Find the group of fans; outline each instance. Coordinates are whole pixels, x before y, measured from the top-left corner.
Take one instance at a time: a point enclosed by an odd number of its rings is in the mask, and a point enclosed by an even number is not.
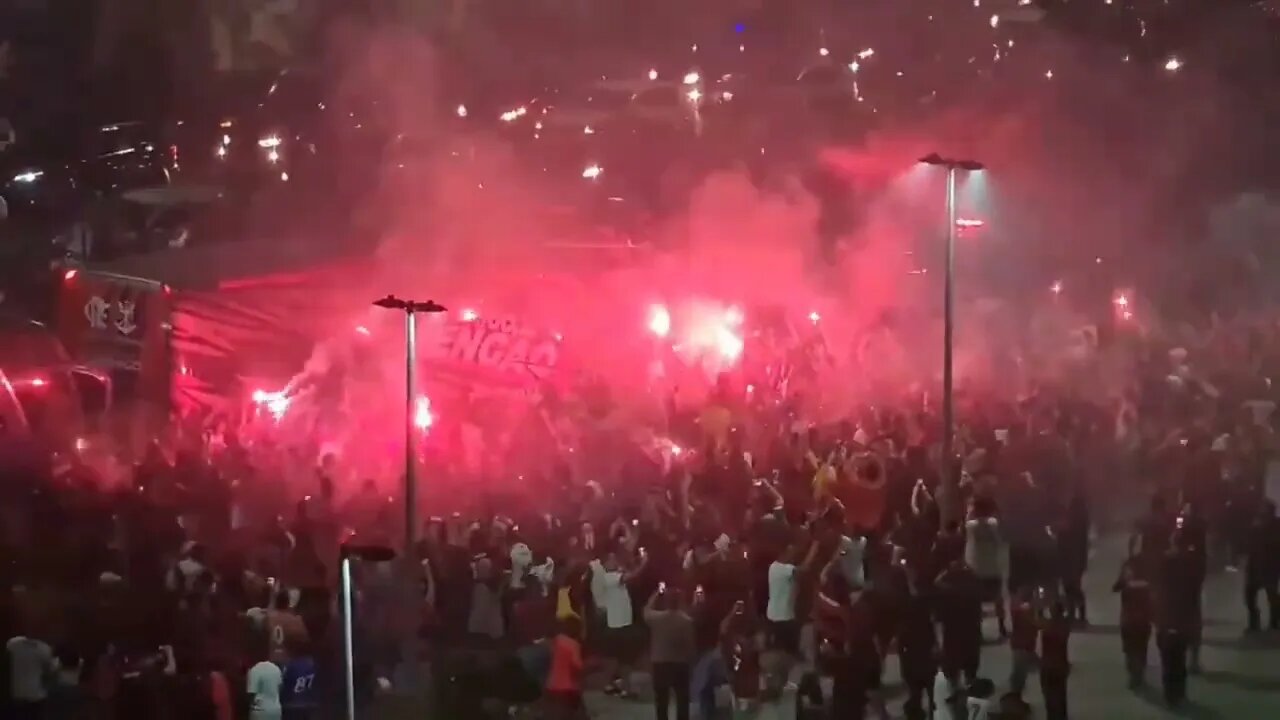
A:
[[[885,668],[897,662],[906,717],[1027,717],[1027,678],[1037,672],[1046,718],[1067,718],[1071,631],[1090,621],[1083,586],[1092,537],[1129,519],[1090,511],[1098,487],[1122,487],[1134,504],[1156,497],[1137,524],[1115,590],[1122,596],[1121,635],[1132,687],[1143,685],[1153,635],[1167,701],[1185,700],[1187,675],[1199,667],[1201,586],[1211,565],[1242,566],[1251,630],[1263,629],[1258,596],[1268,598],[1270,628],[1277,629],[1280,523],[1263,490],[1271,450],[1270,401],[1251,384],[1192,383],[1186,373],[1143,384],[1121,402],[1100,403],[1048,388],[1017,402],[963,402],[956,457],[941,473],[936,415],[917,401],[863,408],[836,424],[815,427],[799,422],[784,401],[765,413],[720,388],[707,401],[735,418],[716,433],[696,418],[669,417],[670,447],[660,459],[639,452],[618,479],[588,479],[557,463],[512,492],[497,493],[477,482],[469,498],[430,496],[419,541],[389,562],[353,561],[356,701],[373,708],[422,681],[438,717],[587,717],[582,690],[598,678],[606,694],[635,698],[634,676],[645,671],[658,718],[727,717],[795,697],[797,717],[888,718]],[[337,716],[345,695],[337,561],[343,544],[399,546],[401,503],[371,482],[344,477],[335,457],[312,462],[292,448],[243,445],[230,433],[214,449],[200,433],[179,433],[138,461],[125,484],[106,488],[98,473],[75,461],[55,477],[5,477],[0,614],[6,639],[7,718],[307,718]],[[985,675],[987,610],[1011,653],[1009,678]]]

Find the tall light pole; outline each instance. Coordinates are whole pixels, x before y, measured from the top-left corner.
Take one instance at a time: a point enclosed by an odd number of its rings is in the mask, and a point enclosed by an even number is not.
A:
[[[354,659],[353,614],[351,567],[351,559],[355,558],[372,562],[388,562],[395,557],[394,551],[387,547],[368,545],[359,545],[348,542],[340,546],[340,603],[343,643],[345,720],[355,720]]]
[[[406,317],[406,364],[405,467],[404,492],[405,496],[405,554],[411,554],[416,540],[417,520],[416,448],[417,431],[414,420],[416,397],[416,313],[427,313],[432,314],[444,312],[448,309],[430,300],[424,302],[400,299],[392,294],[372,303],[378,307],[403,311]]]
[[[959,518],[959,497],[958,478],[953,471],[954,431],[953,364],[955,246],[957,231],[956,175],[958,171],[975,172],[985,167],[977,161],[945,158],[935,152],[919,160],[925,164],[946,168],[946,207],[947,223],[944,284],[943,413],[943,431],[941,453],[941,475],[942,491],[939,496],[939,510],[944,521]]]

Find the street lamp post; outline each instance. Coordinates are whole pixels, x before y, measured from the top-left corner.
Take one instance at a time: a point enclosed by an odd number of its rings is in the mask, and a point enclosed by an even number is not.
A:
[[[423,302],[401,299],[391,295],[373,302],[376,307],[404,311],[406,318],[406,353],[405,478],[404,483],[405,505],[405,553],[411,553],[416,540],[417,518],[417,497],[415,443],[417,432],[414,421],[416,394],[416,325],[415,314],[420,313],[443,313],[448,309],[430,300]]]
[[[388,562],[395,557],[394,551],[387,547],[358,545],[345,542],[340,549],[340,606],[342,617],[342,631],[343,643],[345,720],[355,720],[354,664],[353,613],[351,569],[351,559],[355,558],[375,562]]]
[[[946,168],[946,208],[947,222],[944,285],[943,423],[943,431],[941,453],[941,475],[942,491],[939,497],[940,513],[945,521],[959,518],[958,500],[959,496],[958,479],[953,471],[954,414],[953,381],[954,294],[955,248],[957,229],[956,179],[958,171],[975,172],[985,167],[977,161],[945,158],[935,152],[919,160],[925,164]]]

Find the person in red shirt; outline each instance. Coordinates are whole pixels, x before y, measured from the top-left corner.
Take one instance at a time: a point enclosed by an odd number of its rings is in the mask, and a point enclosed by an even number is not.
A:
[[[1071,628],[1071,622],[1067,615],[1066,605],[1061,601],[1054,601],[1048,617],[1043,623],[1041,635],[1041,656],[1040,681],[1045,704],[1046,720],[1067,720],[1067,682],[1070,671],[1068,647]]]
[[[1121,594],[1120,631],[1129,679],[1129,689],[1137,689],[1145,683],[1145,668],[1154,619],[1151,586],[1149,582],[1140,572],[1141,565],[1132,557],[1122,566],[1120,574],[1112,590]]]
[[[556,720],[575,720],[586,717],[582,696],[581,680],[583,668],[582,652],[580,640],[580,623],[576,617],[561,618],[558,632],[552,641],[550,670],[545,688],[545,698],[549,716]]]

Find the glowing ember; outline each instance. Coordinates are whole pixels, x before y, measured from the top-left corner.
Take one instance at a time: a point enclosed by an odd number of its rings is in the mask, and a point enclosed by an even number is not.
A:
[[[1170,57],[1165,64],[1164,67],[1167,71],[1175,72],[1181,69],[1184,63],[1176,57]]]
[[[455,111],[456,115],[461,118],[464,118],[468,116],[468,111],[465,105],[459,104]]]
[[[649,330],[657,336],[665,338],[670,334],[671,328],[671,319],[670,314],[666,307],[661,305],[655,305],[650,310],[648,326]]]
[[[815,311],[811,311],[808,316],[810,322],[816,325],[822,319],[819,313]]]
[[[582,172],[582,177],[586,179],[591,179],[593,180],[599,178],[603,172],[603,168],[597,164],[593,164],[586,167]]]
[[[693,85],[698,83],[701,79],[700,74],[695,71],[689,71],[684,77],[682,82],[686,85]]]
[[[425,396],[420,396],[415,400],[414,426],[420,430],[426,430],[430,428],[434,421],[429,398]]]
[[[825,57],[829,56],[830,52],[828,48],[823,47],[819,49],[818,53],[821,57]]]
[[[695,88],[690,90],[686,95],[689,100],[696,103],[702,98],[702,92]]]
[[[984,220],[967,218],[959,218],[957,221],[957,226],[963,228],[968,228],[983,227],[985,224]]]
[[[1055,294],[1060,294],[1063,289],[1063,283],[1060,281],[1055,281],[1050,287],[1051,292]]]
[[[1128,297],[1122,294],[1116,297],[1114,302],[1118,306],[1122,308],[1128,307],[1129,303]]]
[[[500,119],[504,122],[513,122],[527,114],[527,108],[523,106],[503,112],[500,116]]]
[[[863,50],[858,53],[857,57],[864,60],[871,57],[875,54],[875,50],[871,48],[868,48]]]
[[[670,451],[673,456],[677,457],[681,456],[683,452],[683,448],[677,445],[673,444],[670,447]]]
[[[370,336],[371,334],[370,330],[364,326],[358,326],[355,328],[355,332],[361,335],[366,336]]]
[[[658,79],[659,75],[658,71],[655,69],[649,69],[648,76],[649,80],[653,81]]]
[[[475,309],[466,308],[461,311],[460,316],[463,321],[468,322],[475,321],[478,317],[478,313]]]

